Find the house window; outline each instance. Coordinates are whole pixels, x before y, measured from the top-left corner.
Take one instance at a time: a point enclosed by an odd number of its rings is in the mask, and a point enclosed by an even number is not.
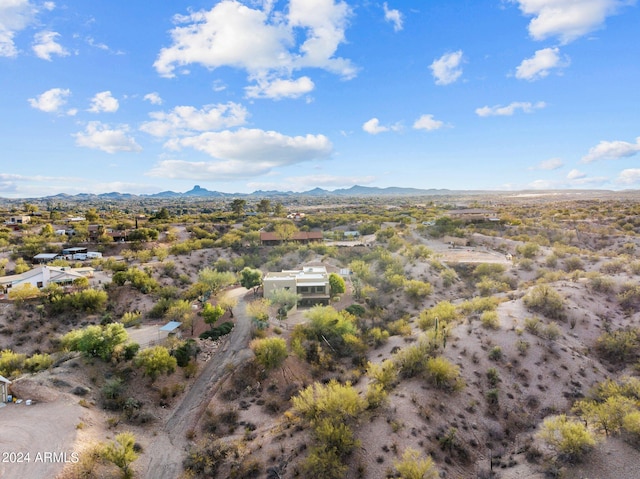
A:
[[[300,293],[308,293],[309,291],[309,287],[305,286],[302,286],[298,288]]]
[[[42,288],[43,287],[43,283],[42,281],[38,281],[36,286],[39,288]]]

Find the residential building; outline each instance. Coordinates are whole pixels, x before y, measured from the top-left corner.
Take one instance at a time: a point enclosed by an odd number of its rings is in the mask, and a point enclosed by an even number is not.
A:
[[[283,289],[295,291],[300,297],[299,304],[328,304],[330,297],[330,289],[329,276],[325,267],[321,266],[304,267],[300,270],[285,270],[281,272],[273,272],[267,273],[263,279],[263,293],[266,298],[276,289]]]
[[[42,265],[20,274],[0,277],[0,291],[7,292],[12,288],[18,287],[24,284],[29,283],[38,288],[45,288],[51,283],[56,283],[62,285],[72,284],[75,279],[85,277],[89,278],[93,276],[94,269],[89,267],[81,268],[55,267]]]
[[[304,244],[314,242],[323,241],[323,233],[320,231],[312,231],[310,232],[298,231],[287,241]],[[262,245],[277,245],[282,243],[283,241],[275,232],[260,232],[260,239]]]

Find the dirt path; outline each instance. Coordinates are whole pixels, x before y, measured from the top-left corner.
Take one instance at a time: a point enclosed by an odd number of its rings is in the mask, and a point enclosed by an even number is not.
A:
[[[214,394],[223,377],[229,374],[241,363],[253,355],[248,347],[251,330],[251,322],[245,311],[245,302],[244,298],[248,291],[244,288],[238,288],[230,293],[239,298],[238,305],[234,310],[236,321],[235,326],[225,344],[208,362],[193,385],[185,395],[182,401],[174,410],[167,420],[165,424],[147,446],[147,451],[145,455],[149,461],[147,465],[139,464],[138,468],[144,471],[144,477],[151,479],[176,479],[182,470],[182,462],[188,447],[186,435],[189,430],[195,427],[197,421],[201,417]]]

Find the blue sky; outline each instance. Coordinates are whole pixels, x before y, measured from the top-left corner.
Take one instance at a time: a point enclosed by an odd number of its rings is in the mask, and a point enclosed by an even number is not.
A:
[[[565,188],[631,189],[640,187],[640,9],[634,0],[468,0],[430,1],[248,0],[146,2],[113,0],[0,0],[0,196],[16,198],[87,192],[153,193],[165,190],[188,191],[194,184],[220,191],[336,189],[355,185],[433,188],[507,190]]]

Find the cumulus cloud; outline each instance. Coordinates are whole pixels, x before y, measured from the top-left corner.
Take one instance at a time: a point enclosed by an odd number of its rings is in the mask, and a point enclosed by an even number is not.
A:
[[[293,98],[297,98],[312,91],[315,86],[313,81],[306,75],[295,80],[285,79],[276,79],[271,81],[264,79],[258,79],[258,84],[253,86],[249,86],[245,88],[247,98],[269,98],[274,99]]]
[[[589,150],[588,154],[582,158],[582,162],[587,163],[602,160],[613,160],[633,156],[640,152],[640,137],[637,137],[636,143],[632,143],[623,141],[602,141],[597,145]]]
[[[14,42],[14,38],[17,33],[25,29],[34,19],[38,9],[28,0],[12,0],[10,1],[4,1],[0,2],[0,57],[14,57],[18,55],[18,50]]]
[[[562,43],[566,44],[593,31],[603,25],[607,17],[616,13],[624,6],[633,4],[633,1],[623,0],[511,0],[519,5],[520,10],[527,16],[533,17],[528,26],[529,34],[536,40],[542,40],[552,37],[558,37]]]
[[[621,184],[626,185],[640,184],[640,168],[633,168],[629,169],[625,169],[620,172],[616,181]]]
[[[95,113],[108,112],[110,113],[115,112],[119,109],[119,103],[117,99],[113,97],[111,91],[104,91],[99,93],[98,93],[93,97],[91,101],[91,105],[88,111]]]
[[[136,142],[134,138],[128,135],[129,127],[125,125],[114,128],[109,127],[109,126],[98,121],[94,121],[88,123],[84,131],[72,135],[76,140],[76,145],[93,149],[97,149],[112,154],[118,152],[137,152],[143,150]]]
[[[415,129],[420,129],[428,131],[438,130],[444,126],[443,122],[439,120],[435,120],[432,114],[425,114],[420,117],[414,122],[413,127]]]
[[[46,91],[35,98],[28,99],[29,104],[34,108],[45,112],[52,113],[60,112],[62,108],[67,102],[67,98],[71,95],[70,89],[53,88]]]
[[[352,9],[345,2],[332,0],[290,0],[286,10],[274,11],[274,2],[264,2],[262,9],[252,8],[235,0],[221,0],[209,11],[202,10],[185,15],[173,17],[177,25],[171,32],[172,45],[161,50],[154,64],[157,72],[164,77],[174,77],[177,68],[195,64],[211,69],[228,66],[246,70],[251,80],[277,77],[288,78],[292,71],[308,67],[325,69],[348,79],[355,76],[356,70],[349,60],[334,56],[339,46],[345,42],[345,32]]]
[[[153,92],[145,95],[144,95],[143,99],[150,102],[151,104],[156,105],[160,105],[164,102],[160,96],[157,92]]]
[[[52,60],[52,55],[56,55],[64,57],[69,55],[69,52],[55,40],[60,36],[59,33],[51,31],[43,31],[37,33],[34,38],[34,43],[32,48],[37,57],[48,61]]]
[[[461,64],[463,56],[462,50],[451,53],[447,53],[432,62],[430,66],[431,71],[437,85],[447,85],[456,81],[462,74]]]
[[[546,160],[542,161],[537,165],[530,169],[541,170],[555,170],[560,168],[564,165],[563,161],[559,158],[553,158]]]
[[[586,173],[580,171],[576,169],[572,169],[567,175],[567,179],[571,180],[575,180],[584,178],[587,176]]]
[[[397,32],[403,30],[403,19],[402,15],[400,11],[396,9],[389,9],[387,2],[384,2],[383,7],[386,21],[392,23],[395,31]]]
[[[192,106],[178,106],[168,112],[153,112],[148,115],[154,120],[143,123],[139,129],[154,136],[161,137],[184,135],[244,125],[248,116],[247,110],[240,104],[229,102],[225,104],[204,105],[200,110]]]
[[[218,160],[211,162],[192,162],[180,160],[164,160],[149,172],[149,176],[156,176],[168,178],[201,179],[212,180],[244,178],[267,174],[275,168],[314,160],[327,158],[332,153],[332,145],[328,138],[323,135],[289,136],[273,131],[242,128],[236,131],[207,132],[194,136],[169,140],[165,146],[176,151],[188,147],[205,153]]]
[[[380,124],[379,119],[374,117],[369,120],[362,125],[362,129],[366,132],[373,135],[389,131],[398,131],[402,128],[400,124],[396,124],[388,126],[384,126]]]
[[[512,102],[511,104],[504,106],[500,105],[479,107],[475,111],[476,114],[481,117],[496,116],[511,116],[519,110],[525,113],[531,113],[535,110],[544,108],[546,106],[545,102],[539,102],[535,103],[527,102]]]
[[[568,58],[560,59],[559,50],[556,46],[555,48],[547,48],[536,51],[533,57],[523,60],[520,65],[516,68],[516,78],[531,81],[537,80],[545,77],[549,74],[551,69],[556,68],[561,68],[566,67],[569,63]]]

